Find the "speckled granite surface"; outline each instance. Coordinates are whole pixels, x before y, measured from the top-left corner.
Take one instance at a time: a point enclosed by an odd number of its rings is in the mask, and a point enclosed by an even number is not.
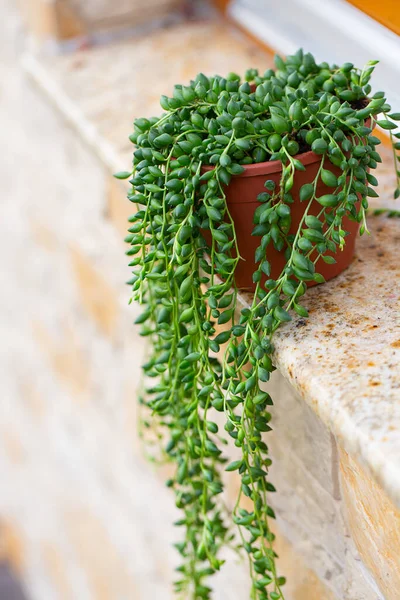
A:
[[[358,240],[356,256],[350,268],[335,280],[308,291],[306,302],[311,314],[308,322],[298,318],[281,329],[276,336],[276,365],[339,439],[343,447],[364,464],[399,507],[400,505],[400,221],[381,217],[372,217],[370,221],[371,234]],[[218,22],[193,24],[162,31],[155,35],[73,55],[40,60],[29,56],[25,61],[26,69],[83,137],[112,170],[122,170],[129,164],[131,147],[127,139],[133,117],[159,113],[158,100],[161,93],[168,93],[174,82],[187,80],[200,70],[210,73],[234,70],[242,72],[249,66],[267,67],[272,59],[239,33]],[[393,185],[391,155],[384,149],[385,160],[379,171],[381,196],[375,205],[396,206],[390,198]]]
[[[275,337],[275,360],[278,367],[339,439],[344,448],[363,462],[396,503],[400,507],[400,221],[381,217],[371,217],[370,222],[371,235],[360,238],[352,265],[341,275],[327,283],[309,290],[304,301],[310,312],[310,319],[296,318],[278,331]]]

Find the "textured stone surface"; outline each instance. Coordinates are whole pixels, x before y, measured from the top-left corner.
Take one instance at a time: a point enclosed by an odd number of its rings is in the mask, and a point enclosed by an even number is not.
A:
[[[89,28],[109,28],[116,25],[122,26],[134,25],[138,25],[149,19],[166,13],[177,8],[181,8],[183,4],[183,0],[148,0],[145,4],[139,0],[119,0],[111,2],[107,0],[62,0],[63,3],[70,5],[77,15],[79,15]]]
[[[360,554],[353,540],[346,515],[340,482],[339,461],[340,450],[334,437],[320,419],[279,372],[275,372],[266,387],[274,399],[274,405],[271,410],[273,431],[264,437],[274,461],[270,471],[271,478],[278,491],[269,495],[269,501],[276,511],[278,528],[286,541],[283,557],[279,562],[284,573],[289,568],[288,592],[290,600],[302,587],[303,576],[306,580],[316,577],[327,596],[340,600],[377,600],[382,598],[374,579],[367,571],[368,566],[360,558]],[[303,574],[301,569],[293,573],[292,564],[287,565],[288,547],[296,550],[310,570]],[[228,475],[226,480],[229,505],[234,506],[240,483],[238,479]],[[234,459],[238,458],[237,449],[233,447],[228,450]],[[391,547],[391,552],[396,553],[396,546],[392,543]],[[279,540],[278,549],[282,546]]]
[[[107,216],[111,221],[118,231],[122,241],[125,237],[127,233],[127,220],[129,216],[135,212],[134,206],[130,203],[126,201],[126,188],[125,183],[116,179],[110,175],[107,187]]]
[[[358,456],[397,505],[400,506],[400,260],[400,221],[379,217],[370,219],[371,236],[365,236],[358,241],[355,258],[352,264],[344,273],[333,280],[308,292],[304,302],[310,313],[310,320],[297,318],[280,329],[275,338],[275,358],[277,366],[353,456]]]
[[[93,267],[91,261],[86,258],[82,253],[79,248],[72,247],[70,251],[70,256],[78,288],[82,305],[101,331],[110,337],[114,337],[118,312],[118,299],[115,292],[101,273],[97,272]]]
[[[45,40],[53,38],[57,36],[57,27],[55,3],[42,0],[17,0],[16,4],[23,18],[25,26],[34,37],[39,40]],[[72,32],[76,33],[76,29],[74,27]]]
[[[356,461],[351,458],[346,452],[342,451],[340,465],[345,506],[345,510],[350,531],[353,539],[363,561],[373,575],[386,600],[397,600],[400,588],[400,512],[389,499],[380,486],[367,475]]]
[[[139,0],[115,0],[111,2],[104,0],[17,0],[17,4],[24,18],[27,28],[37,41],[44,42],[60,42],[77,38],[79,43],[89,43],[96,40],[96,34],[107,31],[108,37],[113,30],[123,30],[142,27],[155,20],[159,21],[173,15],[177,15],[184,5],[184,0],[148,0],[145,5]]]

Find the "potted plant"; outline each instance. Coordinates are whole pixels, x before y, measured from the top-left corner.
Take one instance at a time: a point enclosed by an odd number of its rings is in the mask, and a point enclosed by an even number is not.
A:
[[[146,389],[141,401],[149,410],[145,426],[155,427],[165,455],[176,464],[175,474],[167,483],[175,492],[177,505],[182,511],[182,518],[177,524],[185,530],[180,542],[175,544],[182,559],[175,591],[184,598],[207,599],[212,595],[206,579],[222,566],[221,549],[226,545],[238,545],[248,556],[251,579],[250,599],[282,599],[284,579],[277,573],[270,521],[275,516],[268,499],[274,488],[267,475],[271,462],[263,434],[271,429],[269,408],[273,400],[263,386],[273,370],[273,334],[279,326],[292,318],[292,313],[308,317],[303,298],[307,287],[337,275],[351,262],[357,231],[367,231],[366,212],[377,181],[371,172],[381,160],[377,147],[381,141],[372,133],[375,122],[390,133],[395,156],[400,147],[400,134],[394,132],[400,114],[392,114],[383,92],[372,93],[369,81],[376,62],[372,61],[361,71],[348,62],[340,67],[316,62],[312,55],[299,50],[294,56],[275,59],[276,70],[269,69],[262,75],[252,68],[242,81],[238,75],[207,77],[201,73],[188,86],[176,85],[172,99],[162,95],[161,105],[165,112],[161,117],[136,119],[131,140],[135,146],[132,171],[115,175],[133,184],[128,199],[140,207],[130,220],[127,254],[132,257],[132,299],[141,303],[145,309],[136,322],[142,325],[141,334],[150,338],[150,358],[144,366]],[[238,499],[230,517],[222,499],[224,469],[241,477]],[[254,296],[249,308],[237,309],[238,288],[252,289]],[[228,464],[223,449],[229,437],[240,452],[240,458]],[[220,431],[214,415],[224,413],[224,431]],[[400,195],[398,171],[395,198]],[[239,527],[239,539],[235,533],[232,523]]]

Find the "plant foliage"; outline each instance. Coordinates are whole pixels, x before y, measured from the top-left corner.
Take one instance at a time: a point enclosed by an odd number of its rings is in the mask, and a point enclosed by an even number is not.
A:
[[[348,62],[340,67],[316,62],[312,55],[299,50],[293,57],[275,59],[276,70],[248,70],[244,80],[232,72],[227,77],[198,75],[188,86],[176,85],[172,97],[161,96],[162,117],[136,119],[131,140],[135,146],[133,171],[116,174],[121,179],[130,178],[129,200],[140,208],[131,218],[127,242],[130,246],[132,299],[143,305],[143,312],[136,321],[141,327],[141,335],[150,339],[150,357],[144,366],[145,392],[140,401],[148,411],[144,426],[156,430],[165,454],[177,467],[167,485],[172,488],[183,517],[176,524],[184,530],[181,540],[175,545],[182,558],[175,589],[182,598],[211,599],[210,576],[222,567],[224,545],[237,546],[247,554],[251,578],[251,600],[283,599],[284,578],[278,575],[270,521],[276,517],[269,501],[275,489],[268,476],[271,463],[264,434],[271,430],[271,398],[264,386],[273,370],[273,335],[279,325],[291,320],[293,311],[302,317],[309,316],[302,300],[309,281],[324,282],[318,271],[319,261],[335,262],[333,255],[346,244],[345,216],[360,223],[361,234],[366,230],[366,211],[378,180],[371,173],[382,160],[376,148],[381,141],[371,132],[375,121],[391,135],[395,160],[400,147],[400,135],[394,131],[400,114],[393,114],[383,92],[372,93],[369,81],[376,62],[372,61],[361,71]],[[232,177],[241,173],[247,164],[279,160],[283,168],[279,185],[268,179],[254,215],[254,233],[259,239],[253,278],[256,288],[250,307],[238,309],[235,269],[240,259],[235,230],[224,193]],[[305,169],[297,155],[311,149],[322,158],[315,180],[301,187],[298,199],[291,194],[297,172]],[[222,494],[226,477],[238,477],[238,498],[231,516],[226,509]],[[284,254],[287,262],[280,275],[272,280],[268,250],[271,245]],[[296,234],[289,234],[293,201],[304,203],[304,214]],[[224,447],[230,437],[240,458],[228,464]],[[331,192],[318,197],[317,185],[321,179]],[[400,196],[398,167],[396,196]],[[317,204],[318,215],[309,214]],[[209,244],[202,235],[208,230]]]

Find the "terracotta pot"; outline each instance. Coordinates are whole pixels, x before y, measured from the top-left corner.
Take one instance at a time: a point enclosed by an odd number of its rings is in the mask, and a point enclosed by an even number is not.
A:
[[[279,161],[253,164],[244,166],[244,172],[238,176],[233,176],[225,191],[229,210],[234,222],[240,254],[244,260],[239,261],[236,270],[235,277],[237,288],[255,291],[255,285],[252,280],[252,275],[255,269],[255,252],[260,243],[260,237],[251,236],[254,227],[253,216],[256,209],[260,204],[257,200],[257,195],[266,190],[264,184],[267,179],[273,180],[278,188],[283,164]],[[296,171],[293,187],[291,191],[294,201],[291,207],[291,214],[292,220],[290,232],[295,234],[308,203],[299,201],[299,190],[303,184],[312,182],[316,177],[321,161],[321,156],[310,151],[296,156],[306,167],[306,171]],[[337,263],[329,265],[320,260],[317,265],[317,271],[328,280],[340,274],[352,261],[359,224],[344,217],[343,221],[344,229],[349,232],[343,252],[339,250],[333,255]],[[267,257],[271,264],[271,278],[276,279],[281,273],[286,261],[283,252],[278,252],[271,243],[267,249]],[[317,196],[332,193],[332,188],[328,188],[320,179],[317,189]],[[321,206],[315,201],[308,213],[315,215],[321,210]],[[327,168],[338,176],[342,172],[330,162],[326,162]],[[209,232],[204,232],[205,239],[209,241]],[[315,285],[315,282],[307,282],[307,285]],[[204,171],[213,168],[204,166]]]

